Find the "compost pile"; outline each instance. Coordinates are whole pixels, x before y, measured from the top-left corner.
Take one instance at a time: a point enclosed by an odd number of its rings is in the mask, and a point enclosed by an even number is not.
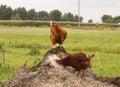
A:
[[[120,77],[107,77],[97,76],[94,72],[94,71],[90,69],[84,70],[83,69],[83,74],[81,75],[76,76],[72,74],[76,71],[71,67],[63,67],[57,64],[56,65],[55,59],[60,59],[65,57],[66,56],[70,54],[66,52],[64,48],[58,47],[56,47],[56,48],[48,50],[46,54],[44,56],[43,61],[38,64],[35,66],[31,68],[26,70],[26,71],[19,73],[10,78],[9,80],[4,83],[0,85],[0,87],[120,87]]]

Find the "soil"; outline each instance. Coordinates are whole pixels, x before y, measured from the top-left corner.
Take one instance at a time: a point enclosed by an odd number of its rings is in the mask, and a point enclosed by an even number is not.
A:
[[[97,76],[94,71],[90,69],[84,70],[82,71],[83,73],[76,76],[73,74],[75,71],[75,69],[71,67],[64,67],[57,64],[56,64],[55,60],[58,59],[64,58],[66,56],[70,54],[68,53],[67,53],[63,47],[56,47],[56,48],[48,50],[48,51],[45,55],[42,62],[41,62],[35,66],[20,73],[17,73],[12,77],[4,83],[0,85],[0,87],[120,87],[120,77],[113,77]]]

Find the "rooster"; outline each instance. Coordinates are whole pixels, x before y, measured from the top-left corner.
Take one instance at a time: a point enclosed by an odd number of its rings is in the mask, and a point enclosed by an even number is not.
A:
[[[82,73],[81,70],[84,70],[88,68],[91,68],[91,58],[94,57],[94,54],[90,55],[86,55],[85,53],[79,52],[81,53],[77,53],[71,54],[64,58],[60,60],[56,60],[57,63],[64,66],[64,67],[67,66],[71,66],[76,69],[77,73],[76,71],[75,75],[79,75],[77,74]]]
[[[55,47],[53,46],[57,43],[61,46],[66,38],[67,36],[67,32],[59,25],[61,24],[56,23],[58,22],[52,21],[50,23],[50,28],[51,30],[50,35],[50,39],[52,43],[53,47]]]

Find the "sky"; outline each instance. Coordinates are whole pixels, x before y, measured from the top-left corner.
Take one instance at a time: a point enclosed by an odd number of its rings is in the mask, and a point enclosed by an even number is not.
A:
[[[56,9],[62,12],[63,14],[66,13],[70,12],[75,15],[77,14],[78,16],[78,0],[0,0],[0,6],[1,4],[9,6],[13,9],[20,7],[24,7],[27,9],[25,10],[35,9],[38,13],[38,11],[42,11],[43,10],[49,12],[55,9]],[[120,16],[120,0],[80,0],[80,16],[84,17],[83,18],[83,22],[88,22],[89,19],[92,19],[94,23],[95,22],[101,22],[101,18],[104,14],[111,15],[114,17],[116,16]]]

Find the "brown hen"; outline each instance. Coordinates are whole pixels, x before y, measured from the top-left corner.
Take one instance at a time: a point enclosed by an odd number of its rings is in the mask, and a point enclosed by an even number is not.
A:
[[[77,73],[75,74],[77,75],[82,71],[80,70],[84,70],[88,68],[91,68],[91,64],[92,66],[91,62],[91,58],[94,57],[94,54],[90,55],[86,55],[85,53],[79,52],[81,53],[77,53],[71,54],[64,58],[60,60],[56,60],[57,63],[64,66],[64,67],[67,66],[71,66],[76,69]]]
[[[61,24],[56,23],[58,22],[52,21],[50,23],[50,28],[51,30],[50,35],[50,39],[52,43],[53,46],[57,43],[61,46],[66,38],[67,36],[67,32],[59,25]]]

